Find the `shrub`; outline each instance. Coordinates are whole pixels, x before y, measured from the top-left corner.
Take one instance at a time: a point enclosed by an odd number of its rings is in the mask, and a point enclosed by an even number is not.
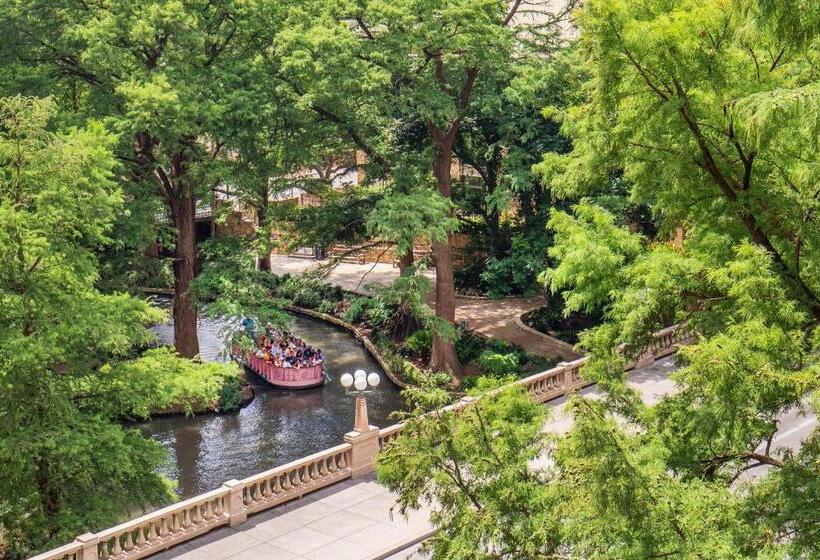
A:
[[[242,398],[241,393],[241,383],[238,377],[226,377],[220,390],[219,397],[219,411],[229,411],[237,409],[240,406]]]
[[[430,331],[426,329],[422,329],[414,332],[405,340],[404,345],[409,354],[417,356],[423,359],[428,359],[432,348],[432,335]]]
[[[365,317],[370,304],[370,299],[362,296],[351,301],[349,307],[345,312],[343,318],[347,323],[357,323],[362,321]]]
[[[541,231],[537,235],[523,235],[515,236],[512,240],[512,246],[508,255],[502,259],[491,258],[487,261],[486,268],[480,275],[482,282],[486,285],[488,294],[494,299],[513,294],[529,294],[538,290],[537,276],[545,269],[547,264],[546,260],[548,240]]]
[[[321,302],[316,308],[319,312],[327,314],[333,314],[336,304],[332,301],[326,299],[321,301]]]
[[[571,344],[578,343],[580,333],[601,323],[603,319],[601,310],[590,313],[574,312],[564,316],[564,299],[560,293],[549,298],[548,305],[529,312],[522,317],[525,324],[541,332],[548,334]]]
[[[153,413],[177,411],[193,414],[197,412],[212,410],[221,403],[221,396],[225,385],[239,384],[239,373],[236,364],[211,362],[198,363],[181,357],[170,348],[162,347],[147,351],[137,359],[123,362],[114,367],[104,369],[114,385],[124,389],[115,393],[115,398],[108,398],[104,404],[105,410],[111,417],[148,419]]]
[[[518,376],[521,371],[519,357],[516,353],[511,353],[501,354],[488,350],[481,353],[478,360],[479,370],[482,375],[487,375],[498,378],[509,376]]]
[[[461,363],[466,364],[476,360],[485,348],[486,343],[485,339],[474,332],[467,329],[465,325],[459,325],[458,332],[458,337],[455,344],[458,357]]]

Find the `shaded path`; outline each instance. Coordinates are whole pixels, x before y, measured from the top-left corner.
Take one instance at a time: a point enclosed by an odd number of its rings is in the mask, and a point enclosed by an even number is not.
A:
[[[509,342],[522,347],[527,351],[547,358],[569,360],[576,359],[578,355],[565,349],[545,338],[523,329],[515,323],[520,314],[545,305],[546,301],[543,297],[492,299],[456,297],[456,320],[468,322],[473,329],[489,337]],[[327,276],[326,281],[351,291],[367,291],[367,284],[387,286],[399,275],[398,269],[389,264],[382,263],[359,264],[342,262]],[[276,274],[300,274],[318,265],[317,261],[280,255],[273,255],[271,271]],[[424,274],[433,282],[435,277],[435,271],[428,271]]]

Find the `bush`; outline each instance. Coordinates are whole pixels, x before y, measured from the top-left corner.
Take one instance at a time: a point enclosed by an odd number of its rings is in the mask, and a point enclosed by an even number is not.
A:
[[[336,304],[332,301],[326,299],[321,301],[321,302],[316,308],[319,312],[327,314],[333,314]]]
[[[487,375],[498,378],[509,376],[518,376],[521,370],[519,356],[515,353],[510,353],[502,354],[487,350],[481,354],[478,360],[479,370],[482,375]]]
[[[429,358],[432,347],[432,335],[430,331],[426,329],[420,329],[408,336],[404,343],[404,347],[410,355],[417,356],[425,360]]]
[[[501,259],[491,258],[487,261],[485,270],[480,274],[481,280],[487,288],[487,293],[494,298],[500,298],[507,295],[533,293],[539,289],[537,277],[547,266],[546,260],[548,241],[540,231],[538,235],[520,235],[513,238],[509,255]]]
[[[601,323],[603,319],[602,312],[586,313],[574,312],[564,317],[564,299],[559,293],[554,296],[550,297],[548,305],[529,312],[522,317],[523,322],[529,326],[541,332],[548,334],[573,345],[578,342],[580,333]]]
[[[343,318],[347,323],[358,323],[364,320],[370,304],[370,299],[365,297],[360,297],[351,301],[349,307],[345,312]]]
[[[242,399],[241,392],[241,383],[238,377],[227,377],[224,381],[219,394],[219,411],[231,411],[239,408]]]
[[[468,330],[464,325],[460,325],[458,331],[458,337],[455,344],[458,357],[461,363],[466,364],[471,362],[477,359],[486,346],[486,340],[472,331]]]
[[[106,413],[113,417],[147,419],[154,413],[173,412],[183,412],[187,414],[213,410],[221,404],[222,394],[226,385],[239,384],[239,372],[237,366],[231,363],[198,363],[181,357],[167,346],[146,351],[140,358],[123,362],[112,368],[105,368],[105,372],[110,378],[113,386],[123,388],[114,393],[115,398],[109,398],[103,403]]]

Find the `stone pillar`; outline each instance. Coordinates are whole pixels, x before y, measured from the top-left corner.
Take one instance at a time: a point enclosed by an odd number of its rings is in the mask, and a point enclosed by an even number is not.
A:
[[[564,395],[569,394],[573,387],[572,370],[570,366],[569,362],[558,362],[557,367],[563,368],[564,378],[563,385],[563,389]]]
[[[99,556],[98,546],[99,538],[94,534],[90,533],[86,533],[76,538],[76,542],[82,544],[82,548],[79,553],[78,560],[98,560]]]
[[[352,446],[350,465],[352,472],[352,478],[359,478],[367,475],[373,472],[377,455],[380,450],[379,445],[379,428],[375,426],[367,426],[365,431],[354,430],[345,434],[344,441]]]
[[[229,515],[229,526],[234,526],[243,523],[247,520],[247,512],[244,506],[243,491],[242,483],[235,479],[223,483],[222,487],[229,490],[227,501],[227,511]]]

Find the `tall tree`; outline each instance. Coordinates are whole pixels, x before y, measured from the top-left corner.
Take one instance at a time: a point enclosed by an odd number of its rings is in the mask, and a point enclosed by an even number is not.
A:
[[[403,0],[397,3],[375,0],[338,5],[319,2],[293,12],[281,41],[287,79],[294,87],[302,102],[316,110],[328,113],[344,127],[348,113],[338,111],[335,82],[353,80],[369,97],[355,99],[354,114],[395,116],[396,110],[405,115],[416,115],[424,122],[431,141],[427,164],[441,196],[449,199],[452,194],[453,147],[463,121],[470,111],[477,80],[482,74],[510,63],[526,31],[512,27],[523,3],[496,0],[476,1],[435,1]],[[453,323],[455,312],[452,243],[449,237],[432,241],[436,270],[436,313],[439,318]],[[434,339],[431,367],[459,374],[461,369],[452,340],[436,335]],[[558,17],[547,12],[542,4],[534,4],[541,7],[538,28],[554,30]]]
[[[164,502],[171,497],[166,481],[154,471],[165,458],[160,445],[142,437],[137,430],[124,428],[105,409],[124,388],[110,381],[110,369],[154,338],[145,324],[162,319],[162,314],[145,302],[123,294],[103,295],[93,287],[99,273],[94,252],[111,241],[110,231],[124,200],[115,178],[118,167],[112,151],[117,140],[98,123],[60,133],[50,132],[49,122],[55,113],[55,102],[16,97],[0,99],[0,256],[5,264],[0,271],[0,416],[0,533],[14,555],[26,556],[48,546],[56,546],[85,531],[118,521],[132,508]],[[99,394],[100,402],[90,399],[88,394]]]
[[[150,194],[159,198],[164,206],[162,213],[174,229],[173,247],[168,255],[173,262],[175,296],[173,309],[176,350],[191,358],[199,352],[196,330],[197,310],[188,288],[197,273],[196,214],[198,204],[208,204],[211,188],[222,181],[214,161],[224,155],[225,140],[241,125],[250,108],[244,90],[253,73],[252,54],[264,44],[262,29],[276,19],[275,6],[226,0],[214,2],[204,0],[94,3],[72,2],[62,8],[51,2],[20,2],[6,0],[3,9],[20,44],[13,54],[16,59],[34,60],[51,79],[45,88],[66,101],[65,108],[84,116],[109,118],[122,139],[117,155],[129,168],[125,182],[132,198]],[[15,87],[25,89],[27,84],[19,81]]]

